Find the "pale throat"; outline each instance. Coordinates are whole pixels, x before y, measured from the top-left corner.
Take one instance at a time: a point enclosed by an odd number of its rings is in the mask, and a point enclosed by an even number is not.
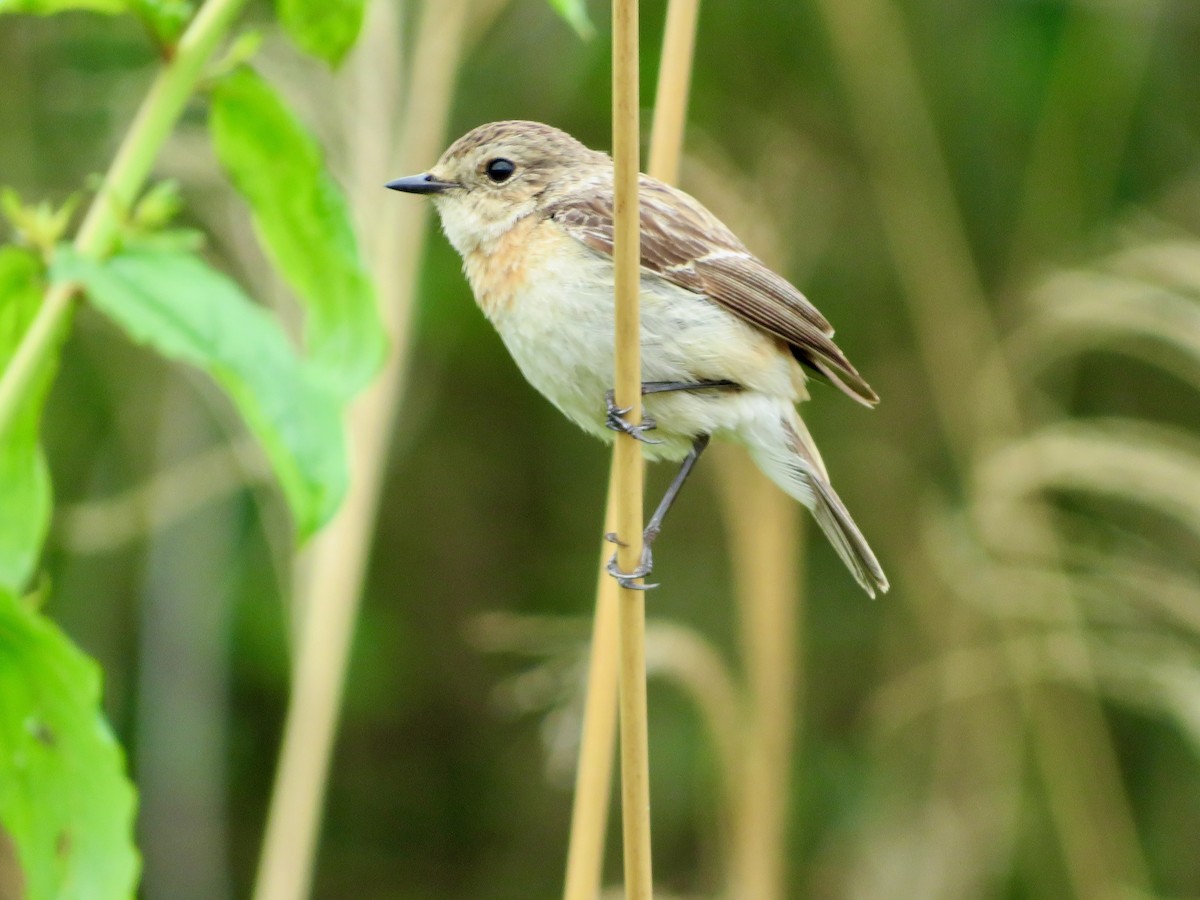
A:
[[[471,203],[468,198],[457,198],[438,204],[443,230],[463,260],[464,270],[478,304],[487,318],[497,326],[527,285],[530,244],[539,220],[534,203],[510,205],[498,202],[496,198],[488,198],[488,203]]]
[[[534,202],[508,203],[495,196],[478,199],[467,196],[441,199],[437,204],[443,230],[451,244],[464,259],[476,254],[491,255],[515,226],[522,220],[534,212]]]

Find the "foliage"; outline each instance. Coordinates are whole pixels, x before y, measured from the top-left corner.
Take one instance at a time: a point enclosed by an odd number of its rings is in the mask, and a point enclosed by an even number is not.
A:
[[[307,350],[311,361],[341,397],[349,397],[361,389],[380,367],[385,349],[372,283],[360,257],[346,201],[326,171],[319,148],[268,84],[251,70],[243,67],[222,78],[214,92],[210,126],[218,157],[250,207],[262,243],[277,271],[293,288],[307,308]]]
[[[34,576],[51,516],[50,476],[39,438],[42,406],[58,364],[59,345],[70,324],[69,296],[79,290],[132,339],[167,358],[202,368],[221,386],[265,451],[292,512],[298,538],[308,538],[333,515],[346,491],[347,465],[341,413],[381,366],[385,346],[371,282],[361,263],[345,200],[327,173],[319,147],[267,84],[247,69],[235,69],[218,79],[210,122],[220,158],[250,204],[266,253],[296,291],[308,314],[307,354],[297,353],[275,315],[254,303],[237,284],[198,257],[203,235],[171,224],[184,207],[177,182],[164,181],[143,192],[137,172],[156,156],[190,92],[197,91],[206,57],[232,23],[238,0],[211,0],[204,16],[184,0],[141,0],[133,2],[0,3],[1,12],[50,13],[74,9],[138,14],[168,58],[74,244],[59,244],[72,221],[79,194],[61,206],[24,204],[15,190],[4,187],[0,203],[18,238],[41,255],[13,246],[0,247],[0,423],[0,674],[6,700],[0,704],[0,824],[15,845],[30,898],[117,897],[133,894],[138,861],[131,842],[133,792],[123,773],[120,753],[99,716],[99,672],[38,612],[14,600]],[[301,45],[334,64],[350,49],[361,25],[363,3],[322,4],[289,0],[281,4],[284,24]],[[225,66],[243,61],[257,44],[252,35],[236,38]],[[197,32],[186,57],[174,49],[190,26]],[[42,258],[52,258],[52,278],[44,278]]]
[[[584,0],[549,0],[550,4],[558,13],[577,33],[581,38],[590,38],[594,33],[594,28],[588,16]]]
[[[53,361],[48,360],[41,365],[33,387],[26,396],[0,448],[0,483],[4,488],[4,502],[0,507],[0,589],[13,593],[21,592],[32,577],[49,522],[52,501],[49,475],[38,437],[42,405],[53,374]],[[0,248],[0,368],[6,366],[39,305],[44,287],[40,263],[28,252],[10,246]]]
[[[333,66],[338,65],[355,42],[361,29],[366,0],[277,0],[277,9],[281,23],[298,46],[307,52],[323,59]]]
[[[136,796],[125,774],[124,755],[100,713],[100,673],[96,664],[85,656],[45,617],[7,591],[0,591],[0,684],[4,685],[0,714],[0,754],[4,774],[0,781],[0,822],[15,842],[24,875],[26,897],[66,900],[133,897],[140,862],[132,841]]]
[[[226,391],[264,447],[291,506],[301,538],[312,534],[335,510],[345,490],[346,466],[338,403],[320,377],[300,360],[275,320],[246,297],[234,283],[192,255],[162,250],[124,251],[99,264],[62,247],[59,251],[53,273],[57,280],[82,284],[93,304],[123,328],[132,339],[169,358],[201,367]]]
[[[0,0],[0,13],[16,13],[40,15],[49,15],[72,10],[81,10],[109,14],[117,14],[128,11],[129,7],[127,0]]]

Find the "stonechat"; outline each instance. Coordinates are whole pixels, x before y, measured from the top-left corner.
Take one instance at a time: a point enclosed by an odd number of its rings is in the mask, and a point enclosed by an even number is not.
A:
[[[758,260],[721,221],[690,195],[647,176],[640,176],[641,279],[640,314],[646,420],[631,425],[612,401],[614,358],[613,165],[610,157],[547,125],[523,120],[482,125],[456,140],[428,172],[387,183],[390,189],[432,196],[446,235],[460,255],[476,300],[530,383],[581,428],[607,441],[622,430],[644,441],[647,458],[683,461],[680,472],[646,529],[646,547],[654,538],[677,491],[712,436],[744,444],[758,465],[779,487],[806,506],[861,586],[872,596],[889,584],[872,550],[831,485],[824,463],[795,406],[807,397],[806,378],[824,379],[861,404],[872,407],[879,399],[834,342],[830,324],[801,292]]]

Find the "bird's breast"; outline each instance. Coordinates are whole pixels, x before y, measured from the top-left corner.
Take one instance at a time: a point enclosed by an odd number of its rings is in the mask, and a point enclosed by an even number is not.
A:
[[[499,237],[464,254],[464,269],[478,304],[486,316],[495,323],[507,315],[531,287],[531,279],[537,279],[547,263],[565,252],[562,243],[565,237],[551,224],[531,215],[520,219]]]
[[[480,307],[490,319],[527,380],[572,420],[599,437],[612,438],[604,423],[604,394],[613,387],[614,315],[612,259],[571,238],[552,221],[529,218],[519,222],[483,252],[464,253],[465,268]],[[792,402],[799,398],[803,377],[779,340],[755,328],[712,301],[655,276],[643,274],[641,297],[642,367],[643,381],[688,382],[725,380]],[[703,392],[696,394],[665,394],[646,398],[649,412],[659,420],[657,436],[667,443],[648,448],[651,456],[678,458],[688,451],[694,435],[738,428],[743,404],[733,393]]]

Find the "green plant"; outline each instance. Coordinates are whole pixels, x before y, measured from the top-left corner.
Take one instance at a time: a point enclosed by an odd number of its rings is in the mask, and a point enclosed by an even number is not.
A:
[[[137,857],[132,841],[133,796],[118,749],[105,730],[83,737],[66,714],[98,716],[99,675],[41,615],[45,589],[25,600],[17,599],[33,585],[52,510],[51,477],[39,442],[40,413],[80,299],[105,316],[134,342],[207,374],[226,396],[259,446],[290,508],[297,544],[307,541],[330,521],[346,496],[355,467],[370,489],[380,468],[349,459],[346,422],[352,403],[383,367],[389,345],[376,294],[390,295],[397,278],[370,272],[346,194],[329,174],[322,148],[274,84],[254,68],[260,33],[239,23],[243,0],[48,0],[0,2],[0,14],[48,14],[76,11],[137,17],[162,64],[70,242],[64,242],[84,192],[57,208],[44,202],[28,206],[11,189],[0,192],[0,210],[11,225],[15,243],[0,249],[0,597],[0,666],[15,697],[25,685],[29,703],[12,703],[0,724],[0,766],[0,820],[16,858],[0,862],[0,876],[14,875],[31,897],[131,894],[137,881]],[[303,323],[298,339],[287,324],[296,312],[266,308],[206,260],[203,233],[172,224],[186,206],[174,181],[149,182],[156,160],[187,108],[201,109],[216,159],[248,209],[263,257],[291,294]],[[358,40],[367,7],[363,0],[329,4],[308,0],[278,0],[278,23],[299,49],[336,69]],[[49,760],[30,777],[10,779],[30,736]],[[401,367],[393,361],[387,389],[374,394],[375,417],[387,420]],[[580,32],[589,27],[580,2],[557,2],[558,11]],[[386,134],[417,156],[431,152],[409,129]],[[57,792],[87,797],[81,811],[43,802]],[[81,759],[95,786],[80,788],[78,769],[51,762]],[[372,504],[355,517],[369,529]],[[312,704],[299,685],[296,706]],[[410,107],[405,114],[419,118],[431,111]],[[384,179],[384,171],[369,172],[372,185]],[[304,868],[311,859],[291,852]]]
[[[78,9],[140,16],[162,57],[162,65],[71,243],[62,243],[78,198],[59,209],[26,206],[10,191],[2,204],[18,242],[0,249],[0,460],[0,661],[7,698],[0,728],[0,819],[14,846],[27,897],[130,896],[139,869],[132,839],[133,796],[119,750],[99,717],[99,672],[45,619],[32,599],[18,600],[33,581],[51,510],[51,479],[38,441],[39,415],[80,295],[136,342],[207,373],[225,393],[263,449],[290,507],[299,540],[312,535],[330,518],[346,491],[347,465],[341,419],[346,405],[382,364],[386,344],[345,201],[325,170],[321,150],[275,91],[249,64],[254,42],[234,37],[240,0],[211,0],[198,8],[182,3],[66,2],[0,4],[0,12],[50,13]],[[254,303],[236,283],[206,263],[196,233],[171,227],[182,201],[170,182],[146,187],[154,162],[187,104],[202,99],[219,161],[249,206],[263,250],[303,308],[306,322],[301,350],[286,333],[277,315]],[[299,45],[332,65],[343,57],[359,33],[363,4],[281,3],[280,21]],[[234,38],[225,58],[214,59],[218,47]]]

